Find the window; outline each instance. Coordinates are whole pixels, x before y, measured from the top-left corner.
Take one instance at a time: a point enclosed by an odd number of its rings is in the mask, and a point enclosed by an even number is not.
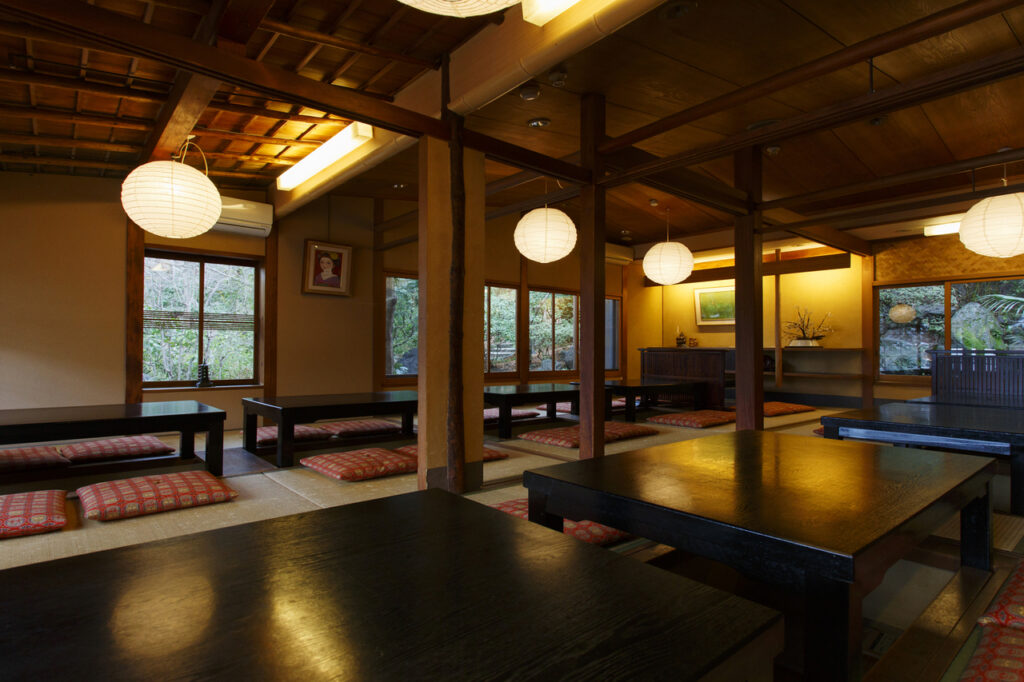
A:
[[[192,385],[197,381],[198,365],[204,363],[209,366],[211,381],[222,384],[256,383],[256,264],[252,262],[208,257],[151,252],[145,257],[143,321],[143,383],[153,385]]]
[[[1024,279],[1011,279],[953,283],[950,287],[950,332],[952,348],[967,348],[977,350],[1024,350]]]
[[[529,369],[533,371],[571,371],[577,369],[578,307],[577,295],[531,290],[529,302],[530,358]]]
[[[513,373],[517,371],[517,324],[518,292],[516,288],[486,285],[485,290],[485,318],[484,323],[485,373]]]
[[[385,281],[385,319],[384,340],[385,376],[401,376],[416,375],[418,371],[418,322],[419,302],[418,279],[399,276],[386,276]]]

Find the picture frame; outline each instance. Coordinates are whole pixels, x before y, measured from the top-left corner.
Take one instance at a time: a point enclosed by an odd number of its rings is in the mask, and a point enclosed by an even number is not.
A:
[[[308,293],[345,296],[351,295],[351,275],[353,250],[351,246],[309,239],[305,240],[304,257],[303,282],[302,293]]]
[[[696,324],[701,325],[735,325],[735,289],[732,285],[725,287],[713,287],[698,289],[694,289]]]

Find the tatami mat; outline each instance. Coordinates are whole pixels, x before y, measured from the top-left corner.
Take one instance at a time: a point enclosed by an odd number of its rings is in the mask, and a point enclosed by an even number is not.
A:
[[[992,519],[993,548],[1006,551],[1015,551],[1024,539],[1024,517],[1004,514],[994,513]],[[958,541],[960,537],[960,515],[956,514],[940,528],[932,533],[937,536]]]
[[[319,507],[331,507],[411,492],[417,490],[416,473],[352,482],[338,481],[303,467],[295,467],[266,473],[263,475]]]

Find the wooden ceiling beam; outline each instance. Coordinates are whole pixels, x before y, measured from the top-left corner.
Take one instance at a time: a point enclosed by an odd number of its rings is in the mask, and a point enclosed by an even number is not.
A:
[[[269,155],[248,154],[216,151],[204,151],[205,156],[209,159],[222,159],[240,161],[246,161],[274,165],[289,166],[293,165],[298,161]]]
[[[487,157],[506,164],[533,171],[562,180],[579,183],[590,183],[590,171],[579,166],[569,163],[468,129],[464,131],[465,146],[484,153]]]
[[[70,36],[33,25],[23,23],[0,21],[0,34],[29,40],[40,41],[77,48],[95,50],[114,55],[131,57],[131,54],[82,38]]]
[[[573,186],[511,204],[494,209],[486,213],[485,220],[491,220],[507,215],[525,212],[551,204],[555,204],[578,197],[581,192],[581,186]]]
[[[315,140],[292,140],[267,136],[263,136],[224,130],[210,129],[196,126],[192,128],[193,133],[198,136],[218,138],[254,144],[274,145],[310,149],[316,148],[322,145],[322,142]]]
[[[1024,160],[1024,148],[1020,148],[972,158],[913,171],[883,177],[839,187],[783,198],[761,203],[761,209],[766,210],[777,208],[790,208],[814,202],[857,195],[863,193],[957,174],[981,168]]]
[[[142,102],[154,102],[161,103],[165,101],[167,97],[166,93],[108,85],[85,80],[32,72],[0,69],[0,81],[75,91],[91,94]]]
[[[781,230],[829,246],[862,256],[871,256],[873,252],[870,242],[854,235],[846,233],[826,225],[799,226],[792,224],[777,224],[771,227],[762,227],[761,232]]]
[[[8,134],[0,134],[0,144],[13,144],[37,146],[90,149],[104,151],[130,153],[137,153],[142,149],[142,145],[135,145],[67,137]]]
[[[603,143],[599,147],[600,153],[610,153],[714,114],[773,94],[778,91],[867,60],[872,58],[947,32],[1022,4],[1022,0],[970,0],[855,44],[801,65],[645,125]]]
[[[702,147],[650,161],[600,179],[597,183],[612,186],[638,180],[649,175],[681,167],[699,164],[728,155],[752,145],[761,145],[838,126],[942,98],[1020,74],[1024,69],[1024,48],[1016,47],[979,60],[940,71],[917,80],[858,97],[784,120],[777,123],[741,133]]]
[[[215,100],[208,105],[207,109],[248,116],[252,116],[281,121],[313,124],[318,125],[332,124],[343,126],[350,124],[350,119],[334,117],[325,117],[297,114],[291,114],[287,112],[252,106],[239,105]]]
[[[0,117],[26,118],[79,125],[92,125],[117,129],[147,131],[153,127],[152,123],[144,120],[128,119],[108,115],[79,113],[69,110],[57,110],[32,107],[4,105],[0,105]]]
[[[0,153],[0,162],[7,163],[22,163],[46,166],[75,167],[90,168],[106,170],[118,170],[127,171],[135,166],[130,164],[63,158],[5,153]]]
[[[414,65],[422,68],[435,69],[439,68],[439,60],[432,61],[418,58],[395,51],[379,48],[356,41],[347,40],[336,36],[312,30],[300,28],[286,23],[265,18],[260,24],[261,29],[296,39],[367,55],[378,57],[385,59]]]

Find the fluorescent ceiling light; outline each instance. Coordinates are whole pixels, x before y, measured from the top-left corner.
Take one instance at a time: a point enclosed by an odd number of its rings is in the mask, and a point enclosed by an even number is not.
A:
[[[959,233],[961,223],[957,222],[943,224],[924,226],[924,235],[928,237],[942,235]]]
[[[549,21],[579,2],[579,0],[522,0],[522,5],[523,17],[525,21],[538,26],[543,26]]]
[[[373,129],[371,125],[359,122],[354,122],[328,140],[277,178],[277,188],[286,191],[296,187],[368,141],[373,139]]]

